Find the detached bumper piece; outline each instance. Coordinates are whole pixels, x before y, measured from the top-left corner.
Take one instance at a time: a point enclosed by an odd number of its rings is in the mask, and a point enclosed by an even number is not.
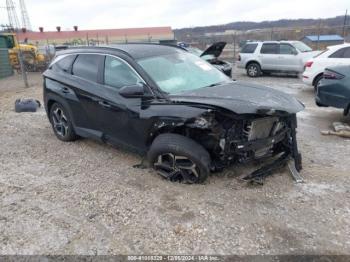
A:
[[[262,167],[248,175],[243,178],[243,180],[250,182],[254,184],[255,183],[261,185],[263,185],[264,179],[266,176],[270,175],[276,170],[285,166],[288,162],[290,158],[290,154],[286,153],[285,153],[273,162]]]
[[[296,137],[296,128],[297,126],[296,117],[295,115],[291,122],[290,137],[290,141],[288,146],[284,152],[276,159],[272,162],[260,168],[248,175],[243,178],[243,180],[254,183],[262,185],[266,176],[271,175],[274,171],[283,167],[288,164],[289,171],[295,182],[299,183],[303,182],[303,178],[299,174],[302,168],[302,159],[301,155],[298,150],[297,142]],[[280,135],[273,138],[271,142],[274,142],[283,140],[283,136],[286,133],[281,133]]]

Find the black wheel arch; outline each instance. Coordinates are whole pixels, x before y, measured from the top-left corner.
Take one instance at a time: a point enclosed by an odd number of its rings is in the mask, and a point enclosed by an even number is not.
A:
[[[319,73],[316,77],[314,77],[312,84],[312,86],[315,86],[317,80],[321,77],[323,77],[323,72]]]
[[[260,69],[261,67],[261,66],[259,62],[255,60],[251,60],[248,62],[247,63],[245,68],[247,69],[249,65],[254,63],[259,65]]]
[[[61,104],[68,113],[73,126],[74,128],[75,126],[75,122],[72,111],[69,105],[66,100],[55,94],[50,94],[52,93],[48,94],[47,94],[45,98],[45,109],[47,113],[48,118],[49,116],[50,110],[54,103],[58,103]],[[50,118],[49,120],[51,121]]]

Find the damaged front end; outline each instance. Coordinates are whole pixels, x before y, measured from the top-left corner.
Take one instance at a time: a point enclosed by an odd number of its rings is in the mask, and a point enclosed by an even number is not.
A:
[[[210,154],[212,159],[212,171],[218,171],[228,166],[239,163],[246,163],[253,160],[258,160],[270,158],[275,160],[273,162],[266,165],[243,178],[244,180],[262,183],[262,179],[273,172],[273,171],[286,165],[289,161],[294,161],[295,172],[299,172],[302,168],[301,156],[298,150],[296,135],[297,121],[296,114],[279,114],[274,111],[274,115],[245,114],[241,115],[233,114],[224,110],[208,110],[206,113],[186,123],[186,135],[194,139],[206,148]]]

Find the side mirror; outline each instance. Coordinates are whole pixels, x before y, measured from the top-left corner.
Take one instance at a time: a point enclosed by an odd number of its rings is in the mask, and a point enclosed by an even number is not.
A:
[[[293,51],[293,55],[298,55],[298,52],[295,48]]]
[[[127,86],[122,87],[119,91],[119,94],[124,97],[127,98],[138,98],[143,97],[148,95],[146,91],[145,93],[145,84],[141,83],[138,83],[138,84]]]

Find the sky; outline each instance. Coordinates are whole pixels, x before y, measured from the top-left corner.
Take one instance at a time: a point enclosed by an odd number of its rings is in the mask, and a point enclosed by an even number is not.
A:
[[[46,31],[55,30],[56,26],[61,26],[62,30],[72,30],[74,25],[78,25],[80,29],[124,28],[139,27],[162,26],[170,26],[174,29],[176,28],[223,24],[238,21],[258,21],[285,19],[308,18],[327,18],[345,14],[345,10],[350,8],[350,0],[335,0],[331,1],[307,0],[238,0],[25,0],[33,30],[38,30],[38,26],[43,26]],[[0,25],[7,24],[7,17],[5,8],[0,8]],[[18,0],[13,0],[18,10],[19,19],[19,5]],[[5,7],[5,0],[0,0],[0,7]]]

